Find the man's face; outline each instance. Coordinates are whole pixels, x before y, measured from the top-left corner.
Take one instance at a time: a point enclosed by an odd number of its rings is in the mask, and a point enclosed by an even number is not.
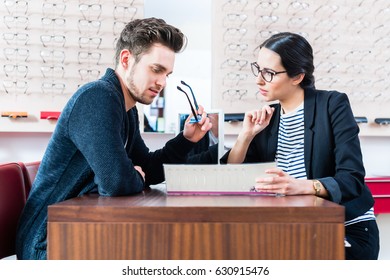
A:
[[[166,78],[172,73],[175,59],[175,53],[170,49],[160,44],[155,44],[150,48],[149,52],[143,54],[139,62],[135,63],[134,57],[129,62],[129,66],[125,74],[125,82],[130,92],[130,96],[136,101],[146,105],[151,104],[156,96],[158,96],[161,91],[166,85]]]

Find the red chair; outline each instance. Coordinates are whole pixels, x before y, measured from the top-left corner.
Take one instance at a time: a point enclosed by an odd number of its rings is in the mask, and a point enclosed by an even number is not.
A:
[[[19,164],[21,167],[23,172],[25,184],[26,192],[26,200],[30,192],[31,188],[36,176],[40,163],[40,161],[36,161],[34,162],[26,162],[28,163],[19,162]]]
[[[23,172],[21,166],[17,163],[7,163],[5,164],[0,164],[0,258],[8,257],[15,254],[15,248],[16,232],[19,218],[26,201],[24,178]]]

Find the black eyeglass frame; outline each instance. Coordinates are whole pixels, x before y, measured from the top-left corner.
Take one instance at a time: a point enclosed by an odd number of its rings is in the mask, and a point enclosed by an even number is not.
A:
[[[192,96],[195,107],[195,110],[190,99],[186,91],[185,91],[179,86],[177,86],[177,89],[185,94],[190,105],[191,111],[193,115],[190,120],[189,123],[198,123],[202,117],[201,115],[197,114],[199,107],[192,89],[188,84],[183,81],[181,81],[181,85],[182,84],[189,88]]]
[[[258,62],[253,62],[249,65],[251,65],[251,70],[255,77],[258,77],[259,74],[261,74],[261,77],[267,82],[272,82],[273,79],[275,75],[283,73],[287,73],[287,71],[286,70],[282,71],[276,71],[269,69],[263,68],[262,70],[260,67],[257,63]],[[265,78],[263,72],[270,74],[270,79]]]

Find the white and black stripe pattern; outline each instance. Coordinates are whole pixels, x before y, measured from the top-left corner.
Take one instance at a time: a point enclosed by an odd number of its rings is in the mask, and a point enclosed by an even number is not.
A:
[[[278,167],[295,178],[306,179],[306,171],[304,163],[304,115],[303,104],[293,112],[286,114],[282,114],[280,120],[278,138],[278,142],[276,158]]]
[[[365,221],[371,220],[375,220],[374,208],[373,207],[366,212],[366,213],[351,220],[345,222],[345,226],[346,226],[360,222]]]

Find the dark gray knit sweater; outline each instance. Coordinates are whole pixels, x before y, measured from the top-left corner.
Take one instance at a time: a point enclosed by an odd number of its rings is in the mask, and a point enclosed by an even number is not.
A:
[[[103,196],[121,196],[134,194],[143,191],[144,183],[140,174],[134,169],[134,165],[141,166],[146,175],[146,185],[155,184],[165,181],[162,163],[178,163],[185,162],[186,155],[194,145],[181,134],[166,143],[164,148],[151,153],[140,136],[138,115],[136,107],[126,112],[124,98],[119,81],[113,69],[107,69],[105,75],[100,79],[82,86],[70,99],[62,112],[44,155],[30,194],[20,220],[18,229],[16,249],[18,259],[46,259],[46,249],[47,209],[49,205],[88,193],[96,192]]]

